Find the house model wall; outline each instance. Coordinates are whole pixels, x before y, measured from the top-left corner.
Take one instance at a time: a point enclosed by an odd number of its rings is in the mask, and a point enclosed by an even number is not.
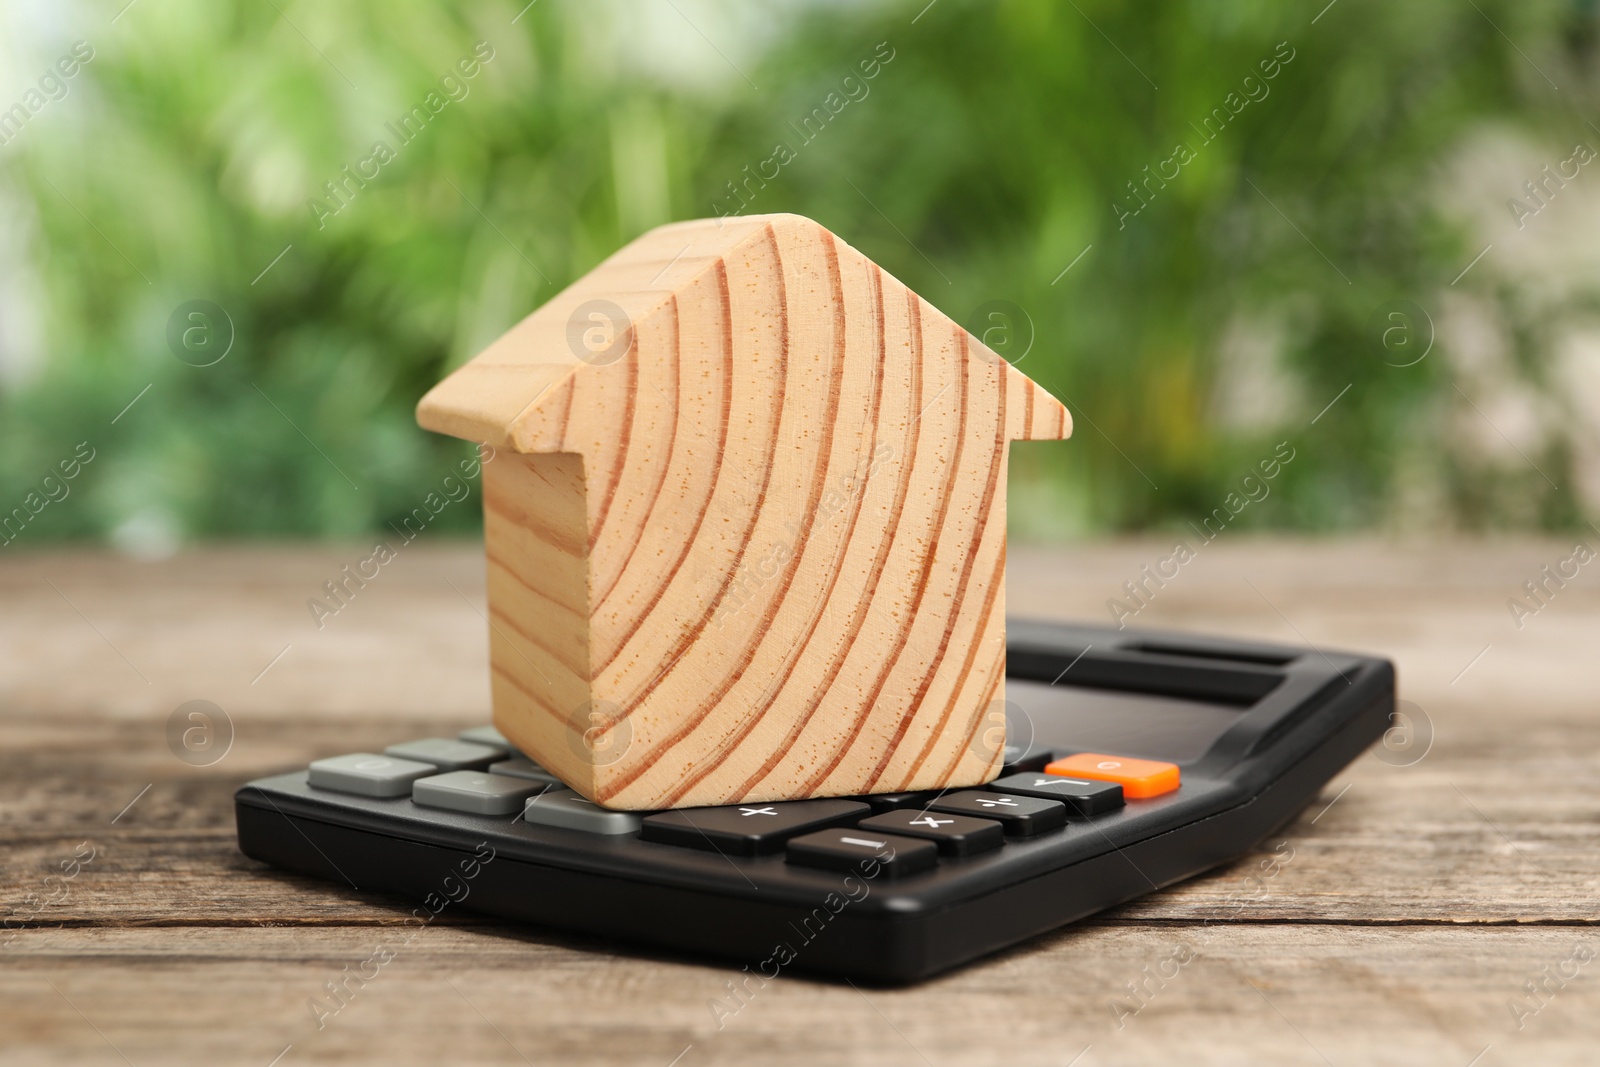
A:
[[[417,407],[423,427],[493,445],[500,455],[483,469],[494,723],[516,746],[590,800],[612,808],[649,809],[971,785],[992,779],[1000,766],[992,710],[1003,697],[1005,509],[1009,441],[1068,437],[1071,419],[1059,401],[820,224],[795,215],[772,215],[674,224],[644,234],[532,314],[429,392]]]

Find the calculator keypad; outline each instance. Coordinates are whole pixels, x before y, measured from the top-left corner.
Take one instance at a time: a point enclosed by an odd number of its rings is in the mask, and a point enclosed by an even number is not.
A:
[[[939,856],[953,861],[1002,849],[1006,838],[1033,838],[1062,828],[1070,817],[1087,818],[1121,809],[1125,785],[1100,777],[1126,769],[1132,776],[1155,774],[1158,786],[1170,765],[1085,754],[1069,758],[1073,763],[1115,761],[1116,768],[1096,767],[1097,774],[1065,775],[1066,759],[1039,770],[1053,754],[1034,746],[1007,752],[1007,774],[981,790],[911,792],[636,813],[608,810],[566,787],[545,768],[521,755],[492,726],[463,730],[457,738],[428,738],[390,746],[384,754],[358,753],[312,762],[307,781],[318,788],[367,797],[409,799],[420,807],[497,817],[520,812],[528,824],[607,835],[638,834],[645,841],[748,857],[784,853],[788,864],[834,870],[857,869],[864,860],[876,860],[888,876],[899,877],[933,868]]]

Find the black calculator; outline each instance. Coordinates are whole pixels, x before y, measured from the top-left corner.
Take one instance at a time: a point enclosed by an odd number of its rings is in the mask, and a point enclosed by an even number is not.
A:
[[[284,868],[408,899],[422,923],[450,907],[648,946],[726,959],[766,979],[791,970],[885,983],[923,979],[1238,858],[1297,815],[1329,779],[1386,732],[1394,710],[1395,670],[1386,660],[1351,654],[1199,637],[1012,620],[1008,625],[1006,707],[989,743],[1005,745],[1004,769],[984,787],[645,812],[613,812],[582,799],[486,726],[450,738],[398,739],[382,751],[335,756],[242,786],[235,798],[240,847],[246,855]]]

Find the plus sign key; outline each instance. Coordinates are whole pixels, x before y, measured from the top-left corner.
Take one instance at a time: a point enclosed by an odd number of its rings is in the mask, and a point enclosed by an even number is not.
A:
[[[788,838],[801,833],[844,823],[869,814],[871,808],[862,803],[834,798],[783,802],[751,803],[718,807],[673,809],[644,817],[641,836],[644,840],[747,856],[763,855],[781,851]]]
[[[934,842],[942,854],[949,856],[971,856],[998,849],[1003,845],[1003,829],[1001,823],[991,820],[929,810],[899,809],[866,819],[857,825],[863,830],[917,837]]]
[[[1066,822],[1066,807],[1060,801],[984,791],[964,791],[940,798],[930,806],[930,810],[943,813],[995,820],[1001,823],[1007,836],[1030,837],[1061,828]]]

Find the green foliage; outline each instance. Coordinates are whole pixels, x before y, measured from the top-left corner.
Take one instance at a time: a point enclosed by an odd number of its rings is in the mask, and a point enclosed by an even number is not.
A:
[[[121,531],[128,540],[276,534],[353,535],[379,529],[418,506],[466,448],[416,429],[411,408],[432,383],[627,240],[657,223],[724,212],[794,211],[817,218],[979,334],[986,301],[1009,300],[1026,312],[1009,326],[1034,338],[1021,367],[1068,401],[1078,427],[1071,445],[1019,447],[1012,472],[1024,533],[1175,527],[1210,513],[1277,441],[1292,441],[1299,457],[1239,523],[1343,529],[1400,522],[1425,499],[1428,522],[1559,527],[1579,521],[1572,457],[1582,412],[1568,411],[1524,458],[1466,449],[1451,429],[1464,410],[1448,338],[1409,368],[1386,364],[1373,311],[1403,298],[1434,314],[1468,296],[1506,329],[1512,379],[1557,411],[1563,389],[1547,370],[1553,345],[1596,306],[1589,277],[1544,300],[1490,260],[1449,284],[1486,241],[1448,195],[1461,147],[1484,130],[1520,130],[1552,163],[1595,134],[1581,119],[1593,98],[1595,18],[1587,4],[1342,0],[1324,11],[1266,3],[982,3],[797,5],[770,16],[765,45],[736,47],[751,19],[688,4],[653,11],[549,0],[533,5],[267,4],[192,0],[135,6],[111,25],[89,8],[6,81],[21,86],[83,36],[95,58],[0,151],[0,202],[21,220],[17,281],[0,294],[0,507],[11,509],[81,440],[98,450],[67,503],[45,509],[23,534],[27,543]],[[202,368],[175,359],[166,338],[173,309],[202,298],[230,316],[236,339],[226,359]],[[393,156],[342,204],[323,185],[372,162],[380,140]],[[430,117],[409,141],[390,127],[417,105]],[[5,319],[35,323],[36,342],[6,340]],[[465,529],[475,509],[455,508],[439,523]],[[457,66],[481,41],[479,69],[469,78]],[[450,100],[440,79],[451,72],[466,95]],[[660,48],[690,73],[646,61]]]

